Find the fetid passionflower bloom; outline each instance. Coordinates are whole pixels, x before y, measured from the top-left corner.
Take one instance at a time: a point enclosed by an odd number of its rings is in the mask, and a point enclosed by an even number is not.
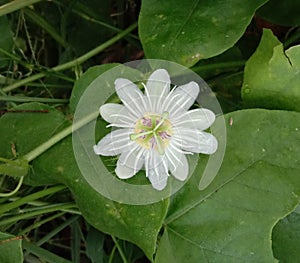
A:
[[[123,105],[111,103],[105,104],[100,107],[100,113],[104,120],[112,124],[107,127],[118,127],[99,141],[94,147],[95,154],[109,156],[120,155],[115,170],[117,176],[122,179],[132,178],[143,166],[147,177],[155,189],[160,190],[164,189],[170,172],[174,177],[182,181],[187,178],[189,169],[186,154],[198,153],[211,154],[215,152],[218,144],[216,138],[211,134],[204,131],[215,121],[215,115],[212,111],[202,108],[188,110],[193,104],[199,93],[199,85],[193,81],[181,86],[175,87],[170,90],[170,78],[168,72],[163,69],[158,69],[152,73],[145,86],[145,94],[131,81],[121,78],[115,79],[115,89]]]

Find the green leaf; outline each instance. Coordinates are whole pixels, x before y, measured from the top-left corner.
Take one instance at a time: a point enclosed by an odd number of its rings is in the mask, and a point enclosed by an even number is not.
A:
[[[242,97],[246,105],[250,107],[259,107],[275,109],[282,109],[300,111],[300,92],[299,88],[300,82],[300,45],[289,48],[288,50],[284,52],[282,44],[275,38],[270,30],[264,30],[263,36],[258,48],[246,64],[244,76],[244,81],[242,89]]]
[[[75,160],[72,142],[72,138],[69,136],[52,147],[47,151],[32,162],[33,167],[29,183],[37,184],[60,183],[66,184],[73,194],[75,200],[81,212],[87,221],[96,228],[104,232],[132,242],[138,245],[151,260],[155,251],[157,237],[163,222],[168,206],[168,200],[151,205],[139,206],[126,205],[114,202],[104,197],[94,190],[94,188],[86,182],[79,169]],[[16,115],[3,116],[0,120],[0,125],[5,124],[6,129],[11,131],[8,135],[3,130],[3,142],[1,136],[0,145],[5,145],[6,155],[10,154],[7,142],[12,141],[16,142],[18,152],[21,156],[39,145],[36,142],[37,138],[40,145],[64,127],[64,118],[61,113],[52,109],[56,113],[50,118],[46,119],[48,113],[43,115],[44,121],[37,118],[33,120],[34,113],[27,115],[24,112],[22,121],[15,122]],[[118,72],[110,75],[112,83],[104,83],[99,88],[103,90],[104,95],[109,93],[114,88],[113,81],[118,77],[123,76]],[[130,74],[137,78],[139,77],[134,69],[123,67],[119,69],[127,76]],[[91,79],[89,74],[87,74],[87,79],[81,82],[81,88],[86,88],[85,84],[90,83]],[[102,133],[109,131],[103,128],[106,124],[102,121],[102,129],[98,129]],[[35,109],[34,104],[30,104],[27,108]],[[76,106],[76,95],[72,105]],[[32,130],[34,126],[35,131],[32,136]]]
[[[173,262],[275,262],[272,252],[271,235],[272,229],[279,219],[290,213],[299,204],[300,184],[300,164],[299,160],[300,152],[300,112],[274,111],[256,109],[239,111],[226,115],[227,126],[227,146],[225,156],[219,173],[210,186],[203,191],[198,190],[199,176],[204,168],[200,165],[184,189],[173,197],[165,223],[164,232],[159,244],[156,259],[156,263]],[[232,121],[229,125],[230,117]]]
[[[56,145],[34,161],[34,171],[36,176],[54,177],[62,183],[66,184],[73,194],[75,200],[82,214],[89,223],[96,228],[104,232],[134,243],[143,249],[148,258],[152,258],[156,245],[156,240],[164,219],[168,205],[168,200],[150,205],[139,206],[127,205],[114,202],[104,197],[94,190],[85,180],[78,168],[74,156],[71,137],[68,137],[60,143]]]
[[[27,160],[22,159],[12,160],[8,160],[6,158],[3,164],[0,164],[0,174],[10,175],[11,176],[15,176],[19,177],[27,175],[29,168],[29,166]],[[0,158],[0,160],[3,159],[5,158]]]
[[[23,255],[21,245],[21,240],[12,235],[1,232],[0,233],[0,262],[11,263],[22,263],[23,261]]]
[[[299,13],[300,7],[300,3],[299,1],[289,0],[282,1],[274,0],[270,0],[258,10],[257,14],[267,20],[273,22],[271,23],[287,26],[298,26],[300,23],[300,18]]]
[[[65,116],[60,112],[49,106],[38,103],[25,103],[27,104],[22,104],[14,108],[16,110],[20,110],[20,112],[11,113],[7,113],[0,118],[0,124],[1,128],[0,133],[0,141],[1,157],[8,158],[6,159],[14,158],[11,147],[12,143],[15,147],[17,156],[23,156],[47,140],[52,136],[66,124]],[[10,169],[10,171],[6,170],[12,175],[25,175],[28,168],[28,163],[20,158],[14,161],[9,167],[7,162],[5,168],[3,163],[2,169]],[[25,182],[35,185],[54,183],[56,182],[51,176],[47,177],[43,176],[40,177],[32,175],[32,170],[28,177],[25,177]],[[33,111],[33,110],[37,112],[25,112],[28,111]]]
[[[300,245],[300,213],[292,213],[285,218],[280,220],[274,228],[272,235],[274,256],[282,262],[291,263],[295,262],[295,259],[300,259],[300,253],[299,249]]]
[[[13,36],[11,30],[9,21],[6,16],[2,16],[1,18],[0,16],[0,36],[1,34],[0,41],[0,49],[3,49],[4,51],[9,52],[11,51],[13,44]],[[0,51],[0,68],[7,66],[9,62],[9,60],[6,56],[2,54],[1,50]]]
[[[249,0],[245,1],[233,0],[227,1],[223,0],[219,1],[208,1],[190,0],[183,2],[179,0],[173,1],[143,0],[139,20],[139,34],[147,58],[152,58],[170,60],[189,67],[193,65],[201,59],[215,56],[232,47],[243,34],[246,28],[250,22],[256,9],[266,2],[266,0]]]
[[[92,227],[89,228],[86,240],[86,253],[93,263],[103,263],[104,258],[105,254],[104,249],[104,241],[105,235],[94,228]]]

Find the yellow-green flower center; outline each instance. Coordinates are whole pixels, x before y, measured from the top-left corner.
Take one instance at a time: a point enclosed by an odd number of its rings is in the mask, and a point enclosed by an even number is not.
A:
[[[162,155],[164,154],[164,150],[166,146],[167,146],[172,135],[172,124],[167,118],[169,114],[168,112],[164,112],[162,115],[154,114],[153,113],[145,114],[142,118],[137,121],[135,126],[134,133],[130,135],[130,139],[135,141],[143,147],[147,149],[155,149]]]

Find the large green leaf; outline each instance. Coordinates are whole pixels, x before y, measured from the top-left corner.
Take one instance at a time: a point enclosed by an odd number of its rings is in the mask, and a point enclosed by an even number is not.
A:
[[[199,166],[195,174],[182,191],[175,195],[164,224],[165,228],[159,244],[156,260],[157,263],[174,262],[275,262],[272,254],[271,233],[272,229],[278,220],[291,212],[299,202],[300,186],[300,114],[295,112],[275,111],[256,109],[239,111],[226,115],[228,136],[225,157],[218,175],[209,187],[203,191],[198,190],[199,176],[203,167]]]
[[[274,228],[272,236],[273,242],[273,246],[274,256],[282,262],[291,263],[295,262],[295,260],[300,258],[300,252],[299,248],[300,246],[300,216],[299,212],[297,213],[293,213],[289,215],[285,218],[279,221],[277,225]]]
[[[140,206],[127,205],[114,202],[104,197],[94,190],[85,180],[78,169],[74,156],[71,137],[69,137],[53,147],[34,162],[34,169],[36,176],[54,177],[62,183],[66,184],[73,194],[76,202],[80,210],[87,221],[96,228],[102,231],[116,236],[122,239],[128,240],[136,244],[143,249],[147,256],[151,258],[155,250],[157,236],[162,224],[168,205],[168,201],[166,201],[150,205]]]
[[[62,183],[67,185],[73,194],[76,202],[80,210],[87,221],[96,228],[102,231],[132,242],[136,244],[143,249],[147,256],[151,259],[155,249],[157,236],[162,224],[168,205],[168,200],[151,205],[145,206],[137,206],[125,205],[117,203],[105,198],[93,189],[85,180],[78,168],[74,156],[71,135],[51,148],[32,162],[32,171],[26,182],[35,185],[45,185],[51,183]],[[48,106],[36,103],[22,104],[16,109],[29,109],[33,110],[48,109],[49,113],[29,113],[7,114],[0,119],[0,144],[1,154],[8,158],[12,155],[11,150],[11,140],[15,143],[19,155],[22,156],[40,144],[46,141],[65,126],[65,120],[62,113]]]
[[[290,0],[281,1],[275,0],[270,0],[263,6],[257,11],[258,15],[276,24],[278,24],[288,26],[299,26],[300,24],[300,18],[299,14],[300,6],[300,1]]]
[[[201,59],[211,57],[221,53],[233,46],[242,35],[250,22],[256,9],[266,2],[266,0],[249,0],[245,1],[233,0],[227,1],[223,0],[219,1],[206,0],[208,1],[190,0],[183,2],[179,0],[174,1],[143,0],[139,20],[139,33],[143,46],[147,58],[165,59],[177,62],[186,66],[192,66]]]
[[[102,231],[116,236],[122,239],[128,240],[138,245],[145,253],[151,259],[156,247],[156,241],[166,213],[168,205],[168,200],[145,206],[141,205],[137,206],[120,204],[112,201],[104,197],[100,194],[89,184],[85,180],[78,168],[74,155],[72,142],[72,138],[69,136],[52,147],[39,157],[32,162],[33,166],[28,182],[34,184],[62,183],[67,185],[73,194],[76,202],[80,210],[87,221],[96,228]],[[3,144],[5,151],[4,157],[8,157],[12,154],[10,148],[10,140],[15,143],[20,156],[24,155],[43,142],[45,142],[52,136],[64,128],[65,124],[64,116],[58,111],[44,105],[44,108],[49,110],[49,113],[42,114],[34,113],[22,114],[22,121],[15,119],[17,116],[11,114],[4,116],[0,119],[0,124],[3,128],[3,137],[0,136],[0,148]],[[72,95],[71,105],[73,110],[75,109],[83,90],[92,82],[92,79],[97,77],[96,71],[99,74],[103,73],[103,68],[111,68],[111,66],[98,67],[84,75],[74,91]],[[104,92],[100,94],[105,102],[104,95],[110,92],[114,87],[113,83],[115,79],[123,74],[132,74],[138,77],[135,70],[130,68],[120,67],[120,72],[109,74],[111,78],[112,83],[106,83],[96,86]],[[99,120],[100,127],[96,129],[97,133],[101,137],[110,130],[104,128],[106,124],[103,120]],[[41,104],[25,104],[17,108],[41,109]],[[100,104],[96,102],[95,106],[97,111]]]
[[[21,244],[21,240],[12,235],[1,232],[0,233],[0,262],[7,263],[22,263],[23,261],[23,256]]]
[[[275,109],[300,110],[300,91],[299,87],[300,83],[300,45],[289,48],[288,50],[284,52],[282,44],[275,38],[270,30],[264,30],[263,36],[259,46],[256,51],[248,61],[246,64],[244,76],[244,81],[242,89],[242,97],[247,106],[254,107],[261,107]]]

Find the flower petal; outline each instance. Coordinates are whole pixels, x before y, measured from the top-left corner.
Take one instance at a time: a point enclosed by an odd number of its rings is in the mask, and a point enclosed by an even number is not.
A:
[[[137,119],[137,118],[133,116],[125,106],[118,104],[112,103],[108,103],[103,105],[100,107],[100,113],[103,119],[112,124],[115,124],[112,126],[125,127],[133,127]]]
[[[145,163],[146,175],[150,181],[154,189],[158,190],[162,190],[166,187],[168,178],[168,171],[167,162],[165,158],[164,158],[155,151],[149,151],[147,157],[146,155]]]
[[[198,95],[199,91],[199,87],[197,83],[193,81],[187,84],[177,87],[173,93],[170,99],[165,107],[165,110],[169,112],[170,116],[170,118],[174,117],[179,112],[186,111],[192,106]]]
[[[212,124],[215,120],[215,115],[212,111],[208,109],[201,108],[199,109],[192,110],[184,113],[178,118],[176,120],[172,121],[172,124],[176,127],[183,127],[194,129],[204,130],[211,126]]]
[[[166,153],[167,158],[168,162],[168,166],[170,171],[175,178],[179,180],[183,181],[187,178],[189,170],[189,168],[186,156],[182,153],[178,151],[172,150],[172,148],[170,147],[168,147]]]
[[[142,117],[144,112],[145,112],[144,106],[142,105],[146,104],[141,101],[145,99],[143,94],[137,86],[132,82],[127,79],[121,78],[119,78],[115,80],[115,88],[117,93],[119,97],[126,107],[132,114],[138,118]]]
[[[132,129],[118,129],[108,134],[99,141],[98,144],[93,147],[95,153],[99,155],[108,156],[112,156],[120,154],[122,152],[126,151],[132,147],[135,143],[136,142],[131,141],[130,138],[130,134],[134,133]]]
[[[184,128],[179,128],[175,130],[172,138],[178,147],[184,150],[191,152],[197,153],[212,154],[216,151],[218,146],[218,142],[216,138],[211,134],[206,132],[199,131],[194,129]]]
[[[153,112],[162,113],[160,109],[160,107],[165,98],[168,94],[170,90],[170,77],[168,73],[165,69],[158,69],[152,73],[147,82],[146,88],[146,95],[150,97],[151,103],[151,109],[149,109]]]
[[[135,149],[125,152],[123,152],[120,156],[115,171],[117,175],[120,179],[126,179],[130,178],[136,174],[142,167],[144,163],[144,160],[140,154],[139,156],[139,151]]]

